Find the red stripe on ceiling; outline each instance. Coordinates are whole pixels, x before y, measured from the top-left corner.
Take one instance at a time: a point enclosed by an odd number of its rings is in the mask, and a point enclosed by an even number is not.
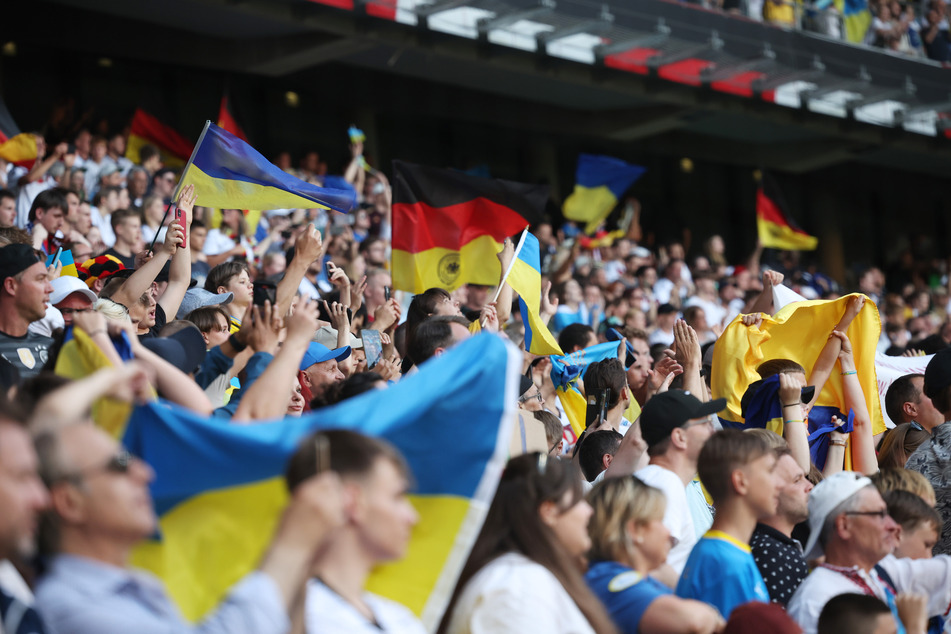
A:
[[[341,9],[350,10],[352,11],[354,8],[354,0],[309,0],[312,2]]]
[[[752,82],[755,80],[764,77],[764,74],[756,71],[745,71],[737,74],[729,78],[711,83],[711,88],[720,92],[746,97],[753,97]]]
[[[770,90],[762,93],[761,98],[765,101],[775,103],[775,90]]]
[[[367,15],[392,21],[396,21],[396,0],[371,0],[366,6],[366,11]]]
[[[605,57],[604,63],[608,67],[640,74],[648,74],[647,60],[658,53],[658,49],[648,48],[636,48],[623,52]]]
[[[701,84],[700,73],[703,69],[715,65],[711,61],[691,58],[662,66],[658,72],[659,77],[672,81],[689,85],[698,86]]]

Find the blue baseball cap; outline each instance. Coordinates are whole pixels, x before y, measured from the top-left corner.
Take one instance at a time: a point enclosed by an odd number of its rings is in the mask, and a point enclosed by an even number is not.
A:
[[[315,364],[331,360],[341,361],[347,359],[351,354],[351,346],[346,346],[331,350],[322,344],[315,342],[311,342],[308,348],[299,367],[300,370],[303,371]]]

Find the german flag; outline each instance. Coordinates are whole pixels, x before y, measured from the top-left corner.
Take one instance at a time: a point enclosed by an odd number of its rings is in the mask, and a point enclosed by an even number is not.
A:
[[[176,130],[162,122],[154,116],[141,109],[136,109],[132,121],[127,146],[126,156],[136,164],[140,163],[139,151],[145,144],[152,144],[158,148],[162,156],[163,163],[168,167],[181,168],[186,164],[190,157],[194,148],[194,144],[184,137]]]
[[[817,248],[817,238],[808,234],[797,226],[784,210],[786,207],[774,182],[768,175],[763,174],[761,185],[757,192],[756,206],[757,210],[757,225],[759,239],[764,247],[786,250],[813,250]]]
[[[237,122],[230,109],[228,95],[222,97],[218,116],[217,125],[228,132],[246,142],[248,141],[247,136]]]
[[[392,275],[395,288],[415,293],[434,287],[452,290],[466,283],[493,285],[498,283],[501,271],[496,255],[505,239],[540,221],[549,194],[548,187],[471,176],[461,172],[394,161]]]

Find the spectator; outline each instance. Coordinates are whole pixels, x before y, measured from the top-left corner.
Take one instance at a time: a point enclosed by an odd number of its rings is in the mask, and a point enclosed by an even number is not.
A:
[[[38,258],[31,247],[21,244],[13,244],[0,248],[0,317],[0,355],[15,366],[24,380],[37,375],[47,361],[52,341],[49,337],[28,333],[30,323],[43,319],[52,288],[45,263]]]
[[[623,436],[614,429],[600,429],[596,431],[586,432],[583,439],[579,443],[576,450],[579,464],[582,474],[587,482],[599,482],[604,478],[599,476],[606,471],[619,447]]]
[[[7,189],[0,189],[0,227],[12,227],[16,226],[16,195],[11,191]]]
[[[562,455],[564,451],[565,442],[562,423],[555,415],[550,412],[543,410],[533,412],[533,416],[545,426],[546,440],[550,448],[549,455],[553,457],[557,457]]]
[[[856,593],[846,593],[832,598],[823,609],[820,615],[817,628],[819,634],[857,634],[893,632],[897,631],[895,619],[888,605],[877,597]]]
[[[940,515],[919,496],[911,492],[896,490],[883,495],[889,514],[899,527],[898,544],[893,554],[898,558],[921,559],[930,559],[942,525]]]
[[[68,276],[60,276],[51,282],[52,289],[49,300],[52,305],[62,314],[64,325],[68,327],[73,324],[74,316],[78,313],[90,312],[94,303],[98,298],[85,284],[76,277]]]
[[[594,512],[588,527],[592,545],[589,557],[591,561],[586,577],[589,586],[606,607],[622,632],[633,634],[640,632],[712,633],[720,631],[725,624],[722,616],[712,607],[700,601],[680,599],[672,594],[671,590],[650,576],[650,572],[665,564],[671,544],[670,534],[663,522],[666,503],[663,493],[633,477],[611,479],[597,485],[588,496]]]
[[[126,209],[119,209],[112,213],[110,221],[115,238],[115,244],[102,254],[112,256],[119,260],[127,268],[135,268],[135,255],[143,250],[144,246],[141,229],[141,218],[137,212]]]
[[[572,323],[563,328],[559,334],[558,339],[559,346],[565,354],[571,354],[583,349],[597,344],[597,337],[594,331],[589,325],[581,323]]]
[[[918,429],[930,434],[934,428],[942,424],[946,418],[936,409],[931,399],[923,392],[924,380],[924,374],[908,374],[895,379],[891,384],[886,392],[884,402],[887,414],[895,425],[899,425],[903,423],[915,423]]]
[[[59,231],[63,228],[68,203],[66,197],[60,189],[53,188],[39,193],[35,198],[28,214],[28,219],[33,238],[33,247],[48,255],[53,254],[56,250],[56,246],[64,235]]]

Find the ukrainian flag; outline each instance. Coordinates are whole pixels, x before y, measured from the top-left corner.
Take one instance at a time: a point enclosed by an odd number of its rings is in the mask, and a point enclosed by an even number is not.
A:
[[[410,466],[417,487],[410,498],[420,516],[405,560],[377,569],[370,579],[369,590],[409,606],[433,630],[438,623],[457,578],[484,520],[507,456],[522,361],[519,350],[496,336],[477,336],[421,366],[418,373],[385,390],[375,390],[300,418],[242,426],[223,424],[161,401],[137,408],[123,438],[128,449],[151,465],[157,474],[150,490],[160,523],[159,538],[136,549],[132,562],[163,578],[172,597],[189,620],[198,620],[219,602],[232,584],[256,567],[271,538],[288,497],[282,477],[288,459],[304,436],[316,429],[345,428],[384,438],[400,449]]]
[[[519,296],[519,306],[525,333],[525,350],[533,354],[540,355],[560,355],[564,354],[544,322],[540,318],[541,277],[539,244],[537,238],[526,230],[522,235],[515,259],[506,281]]]
[[[871,14],[869,10],[867,0],[835,0],[834,4],[836,8],[843,17],[843,24],[845,31],[845,35],[847,40],[854,43],[863,43],[872,20]]]
[[[578,387],[579,383],[583,378],[589,364],[611,358],[617,358],[619,342],[615,341],[594,345],[567,355],[555,356],[550,356],[552,367],[550,375],[558,396],[576,436],[580,436],[581,432],[585,430],[585,416],[587,404],[584,396]]]
[[[189,184],[194,184],[200,205],[211,207],[262,210],[296,208],[311,208],[321,205],[346,214],[356,205],[355,191],[323,188],[309,184],[280,170],[244,141],[208,121],[180,181],[179,191]]]
[[[67,276],[78,277],[78,273],[71,250],[63,250],[60,255],[60,261],[62,265],[61,274],[63,276]],[[55,254],[48,256],[46,265],[51,267]]]
[[[588,222],[584,233],[592,234],[617,205],[628,188],[643,175],[646,169],[611,157],[585,154],[581,154],[578,160],[574,192],[566,200],[563,207],[564,216],[571,220]]]
[[[764,315],[760,326],[745,326],[739,316],[726,328],[715,344],[711,375],[711,387],[714,398],[727,397],[727,406],[720,416],[727,426],[745,426],[741,410],[741,399],[749,385],[761,378],[754,369],[766,360],[780,358],[792,359],[804,367],[808,376],[828,338],[829,334],[845,312],[850,295],[832,301],[822,300],[805,301],[788,304],[773,316]],[[882,433],[885,429],[878,392],[875,363],[875,356],[881,325],[878,311],[873,302],[867,300],[860,313],[852,322],[847,333],[852,344],[856,367],[871,418],[873,434]],[[841,374],[833,370],[815,403],[814,413],[821,405],[847,412]],[[767,427],[782,435],[781,416],[774,412],[766,418],[775,421]]]

